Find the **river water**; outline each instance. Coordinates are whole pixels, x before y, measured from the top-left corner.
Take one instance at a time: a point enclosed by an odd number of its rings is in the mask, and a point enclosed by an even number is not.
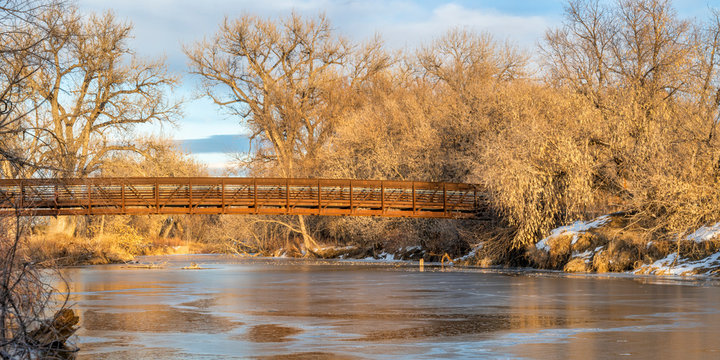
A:
[[[168,262],[161,269],[137,269],[119,265],[93,266],[66,269],[72,303],[81,316],[78,344],[80,359],[207,359],[259,358],[263,359],[532,358],[615,359],[625,357],[656,359],[720,358],[720,285],[709,280],[688,281],[616,276],[576,276],[526,271],[446,270],[428,267],[421,273],[414,263],[381,264],[333,261],[324,262],[277,259],[241,259],[213,254],[140,259],[145,262]],[[200,263],[204,269],[182,270],[192,262]]]

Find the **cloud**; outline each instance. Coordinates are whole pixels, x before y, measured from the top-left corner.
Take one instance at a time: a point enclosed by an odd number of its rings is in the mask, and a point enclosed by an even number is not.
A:
[[[524,46],[532,46],[554,20],[541,15],[518,15],[501,11],[492,6],[485,7],[471,6],[452,2],[423,4],[415,1],[382,0],[356,1],[307,0],[301,1],[261,1],[251,0],[234,1],[212,0],[198,1],[192,0],[162,1],[132,0],[123,1],[93,0],[79,0],[79,6],[85,11],[100,11],[111,9],[121,18],[133,22],[135,26],[133,45],[141,56],[166,56],[171,69],[179,73],[185,73],[186,61],[182,48],[216,32],[218,25],[225,16],[235,17],[245,13],[255,14],[265,17],[283,17],[293,10],[310,17],[325,12],[340,34],[359,41],[369,38],[378,32],[392,48],[415,47],[442,34],[449,29],[458,26],[491,33],[501,40],[509,39]]]
[[[508,40],[527,48],[532,47],[548,27],[555,22],[554,18],[528,11],[528,5],[524,2],[506,4],[493,1],[458,0],[454,2],[397,0],[286,0],[268,1],[246,0],[130,0],[121,1],[99,0],[78,0],[79,7],[83,12],[112,10],[118,17],[134,24],[134,37],[129,44],[139,56],[148,58],[165,57],[170,71],[184,77],[184,84],[172,94],[189,100],[193,98],[193,84],[197,81],[187,73],[187,61],[182,48],[215,33],[224,17],[235,17],[248,13],[264,17],[279,18],[287,16],[292,10],[307,16],[315,16],[322,12],[326,14],[339,34],[356,41],[363,41],[379,33],[390,49],[415,48],[440,36],[448,30],[457,27],[489,32],[501,41]],[[218,153],[242,151],[247,143],[235,134],[248,131],[239,124],[239,119],[230,119],[206,98],[186,102],[184,119],[178,121],[179,129],[175,136],[187,139],[181,141],[189,152],[207,157],[213,154],[214,159],[205,162],[219,164]]]
[[[377,31],[385,36],[384,37],[390,46],[397,48],[402,48],[406,47],[412,49],[429,42],[453,28],[464,28],[472,31],[487,32],[491,34],[498,40],[503,41],[508,40],[526,49],[531,49],[542,36],[546,28],[551,24],[551,20],[541,16],[522,16],[506,14],[490,9],[472,9],[459,5],[450,3],[436,7],[426,18],[398,23],[385,24]]]
[[[191,154],[191,157],[200,162],[205,164],[210,175],[213,176],[244,176],[244,173],[237,171],[242,171],[242,169],[237,169],[235,159],[228,154],[224,153],[204,153],[200,154]]]
[[[241,135],[213,135],[206,138],[187,139],[177,140],[177,142],[183,150],[196,154],[209,154],[214,153],[225,154],[229,154],[241,152],[247,152],[249,149],[249,140],[247,136]]]

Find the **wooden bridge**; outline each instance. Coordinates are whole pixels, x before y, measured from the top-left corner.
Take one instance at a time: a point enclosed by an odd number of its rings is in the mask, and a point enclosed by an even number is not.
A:
[[[473,218],[484,213],[486,201],[479,185],[455,183],[402,181],[271,178],[206,177],[180,178],[159,177],[155,178],[95,178],[73,179],[0,179],[0,214],[14,214],[24,216],[93,215],[151,214],[234,214],[301,215],[371,216],[434,218]]]

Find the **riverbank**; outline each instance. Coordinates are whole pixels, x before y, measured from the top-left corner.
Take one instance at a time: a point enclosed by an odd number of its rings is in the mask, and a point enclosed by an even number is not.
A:
[[[557,270],[569,273],[628,273],[640,275],[704,276],[720,276],[720,223],[698,227],[693,233],[682,236],[653,233],[635,223],[629,214],[620,212],[601,216],[587,221],[580,221],[553,229],[547,237],[524,249],[517,250],[511,256],[503,248],[503,239],[496,239],[472,245],[469,253],[454,257],[442,252],[430,252],[420,246],[412,246],[393,249],[360,249],[353,247],[323,249],[312,254],[324,258],[362,258],[410,260],[421,260],[435,262],[445,262],[460,266],[499,267],[526,267],[543,270]]]
[[[21,250],[26,259],[35,263],[47,266],[95,265],[132,262],[137,256],[212,253],[230,253],[227,247],[220,244],[208,244],[169,238],[171,239],[162,238],[142,239],[119,235],[105,235],[92,238],[70,236],[60,233],[54,234],[32,235],[23,240]]]
[[[202,243],[170,238],[146,238],[131,234],[98,236],[93,238],[71,237],[64,234],[32,235],[25,240],[23,248],[26,257],[32,262],[56,266],[91,265],[132,262],[136,256],[184,254],[231,254],[249,256],[330,259],[395,260],[434,262],[456,266],[491,267],[525,267],[543,270],[556,270],[572,273],[631,273],[643,275],[669,275],[678,276],[697,275],[720,276],[720,224],[700,227],[695,232],[680,238],[655,237],[651,240],[647,231],[634,226],[626,215],[618,213],[598,217],[589,221],[580,221],[552,230],[549,235],[533,245],[510,254],[497,249],[507,246],[497,239],[468,245],[469,251],[462,253],[425,248],[421,245],[395,246],[378,243],[368,246],[351,245],[343,246],[321,246],[315,249],[305,249],[300,245],[288,241],[282,248],[255,252],[227,242]]]
[[[589,221],[579,221],[555,229],[546,237],[526,249],[525,255],[530,266],[545,269],[563,270],[567,272],[603,273],[610,272],[629,272],[638,274],[661,275],[720,275],[720,224],[701,226],[693,232],[684,236],[652,233],[631,222],[631,218],[624,214],[618,213],[601,216]]]

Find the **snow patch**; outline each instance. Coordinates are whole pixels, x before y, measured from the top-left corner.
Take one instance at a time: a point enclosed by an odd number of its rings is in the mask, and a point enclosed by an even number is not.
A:
[[[711,226],[702,226],[693,233],[687,236],[687,240],[692,240],[698,243],[709,241],[719,236],[720,236],[720,221]]]
[[[540,241],[535,245],[537,249],[545,251],[550,251],[550,247],[547,241],[553,238],[564,235],[573,235],[572,244],[574,245],[577,241],[580,235],[588,230],[600,227],[609,222],[612,219],[607,215],[603,215],[588,222],[584,221],[577,221],[570,225],[560,227],[553,229],[550,235]]]
[[[395,259],[395,254],[388,253],[383,251],[383,252],[379,254],[375,257],[371,256],[369,256],[363,259],[359,259],[359,260],[371,262],[398,262],[403,260]]]
[[[572,257],[573,258],[579,258],[587,260],[594,255],[595,252],[591,250],[588,250],[582,253],[577,252],[573,252]]]
[[[469,253],[459,258],[454,260],[455,261],[466,261],[476,256],[478,251],[483,247],[483,244],[479,244],[473,248]]]
[[[599,246],[592,250],[587,250],[581,253],[579,252],[573,252],[571,256],[571,259],[578,258],[584,260],[585,264],[590,263],[591,259],[595,256],[595,254],[602,250],[605,246]]]
[[[688,259],[678,258],[675,252],[662,259],[658,260],[652,264],[643,266],[633,272],[636,274],[673,275],[679,276],[692,275],[708,275],[717,274],[720,269],[720,252],[719,252],[702,259],[694,261]]]

